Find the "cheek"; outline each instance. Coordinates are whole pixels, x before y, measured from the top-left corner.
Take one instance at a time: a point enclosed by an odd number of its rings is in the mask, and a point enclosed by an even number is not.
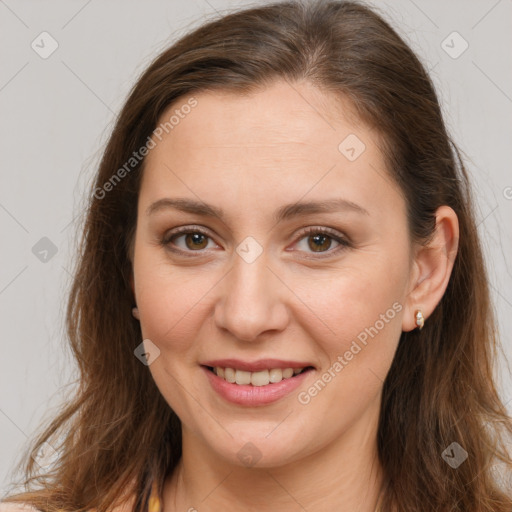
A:
[[[315,287],[305,281],[299,294],[310,307],[309,316],[303,318],[302,326],[321,347],[324,356],[322,367],[326,380],[337,382],[332,387],[332,399],[361,400],[366,394],[373,395],[382,384],[392,362],[402,329],[403,296],[407,280],[407,258],[390,252],[384,257],[375,258],[375,254],[359,255],[341,269],[330,273],[324,280],[315,280]]]
[[[161,257],[158,250],[140,250],[135,260],[134,270],[135,276],[137,303],[141,316],[141,327],[144,338],[148,338],[155,342],[163,353],[172,351],[174,355],[188,349],[204,321],[205,308],[208,308],[208,293],[215,285],[217,281],[214,277],[215,273],[204,269],[182,269],[178,266],[173,267]]]
[[[143,339],[150,339],[160,350],[159,356],[149,368],[156,385],[167,402],[185,423],[194,425],[194,402],[190,402],[189,396],[202,396],[194,387],[197,383],[189,378],[190,370],[197,371],[197,348],[193,342],[199,338],[199,331],[204,322],[205,308],[207,308],[208,291],[216,284],[211,273],[183,271],[178,267],[172,267],[160,257],[156,257],[157,250],[141,250],[135,261],[134,270],[136,281],[137,304],[141,315],[141,326]],[[185,381],[188,392],[182,390]]]
[[[353,277],[331,281],[331,290],[338,300],[328,300],[318,297],[317,304],[323,308],[322,320],[336,333],[325,335],[326,328],[308,331],[320,347],[324,356],[321,369],[313,382],[298,395],[298,402],[319,412],[329,410],[329,419],[325,418],[321,428],[343,428],[355,418],[360,417],[369,405],[379,394],[393,359],[401,331],[401,319],[402,303],[397,299],[397,294],[388,286],[382,286],[377,291],[368,280]]]
[[[356,337],[361,332],[377,323],[377,328],[382,331],[383,327],[381,320],[387,325],[398,320],[399,312],[402,308],[403,295],[407,276],[403,270],[405,267],[382,261],[375,263],[364,262],[360,264],[345,267],[325,275],[324,279],[316,279],[313,287],[311,281],[305,279],[301,286],[296,287],[297,293],[310,308],[310,325],[323,325],[324,330],[333,341],[351,339]]]

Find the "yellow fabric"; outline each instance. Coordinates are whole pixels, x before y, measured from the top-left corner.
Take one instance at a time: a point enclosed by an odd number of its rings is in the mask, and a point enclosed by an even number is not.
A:
[[[157,488],[156,483],[154,483],[152,488],[152,492],[148,503],[148,512],[161,512],[161,505],[160,500],[157,493]]]

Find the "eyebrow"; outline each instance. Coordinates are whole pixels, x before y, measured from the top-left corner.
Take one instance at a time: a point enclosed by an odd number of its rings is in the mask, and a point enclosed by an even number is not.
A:
[[[353,212],[365,215],[369,215],[368,211],[361,206],[351,201],[339,198],[316,201],[311,201],[291,203],[280,207],[274,214],[274,220],[278,223],[299,216],[318,213]],[[200,201],[188,198],[162,198],[153,203],[147,208],[146,213],[148,216],[160,211],[168,209],[175,209],[187,213],[208,217],[217,217],[223,221],[225,218],[225,213],[222,208]]]

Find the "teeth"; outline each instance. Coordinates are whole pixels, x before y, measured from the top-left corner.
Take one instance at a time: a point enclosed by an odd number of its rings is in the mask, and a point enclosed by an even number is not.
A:
[[[293,369],[291,368],[287,368],[285,369],[284,369],[282,374],[283,378],[284,379],[292,377],[294,374]]]
[[[269,372],[268,370],[262,370],[264,371],[255,372],[251,373],[251,384],[254,386],[263,386],[269,384],[270,381]]]
[[[275,383],[276,383],[280,382],[283,378],[283,374],[281,369],[271,369],[269,373],[270,374],[269,376],[270,382]]]
[[[247,385],[251,383],[251,372],[246,371],[236,370],[236,384],[241,385]]]
[[[264,386],[270,383],[278,383],[285,379],[290,378],[301,373],[304,368],[283,368],[285,369],[275,368],[254,372],[240,370],[229,368],[215,367],[213,370],[215,374],[230,383],[235,383],[239,385],[243,385]]]
[[[234,383],[236,380],[236,373],[234,369],[230,368],[225,368],[224,371],[224,377],[227,382]],[[220,376],[218,370],[222,370],[223,369],[218,367],[216,368],[217,372],[216,372],[219,377]]]

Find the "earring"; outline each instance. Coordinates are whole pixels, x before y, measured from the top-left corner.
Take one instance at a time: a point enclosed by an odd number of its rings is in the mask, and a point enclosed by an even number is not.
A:
[[[424,318],[422,313],[421,310],[417,310],[415,314],[416,322],[416,324],[419,330],[420,330],[423,328],[424,324]]]
[[[133,307],[135,308],[132,308],[132,313],[133,317],[134,317],[139,320],[140,320],[140,317],[139,312],[137,307]]]

